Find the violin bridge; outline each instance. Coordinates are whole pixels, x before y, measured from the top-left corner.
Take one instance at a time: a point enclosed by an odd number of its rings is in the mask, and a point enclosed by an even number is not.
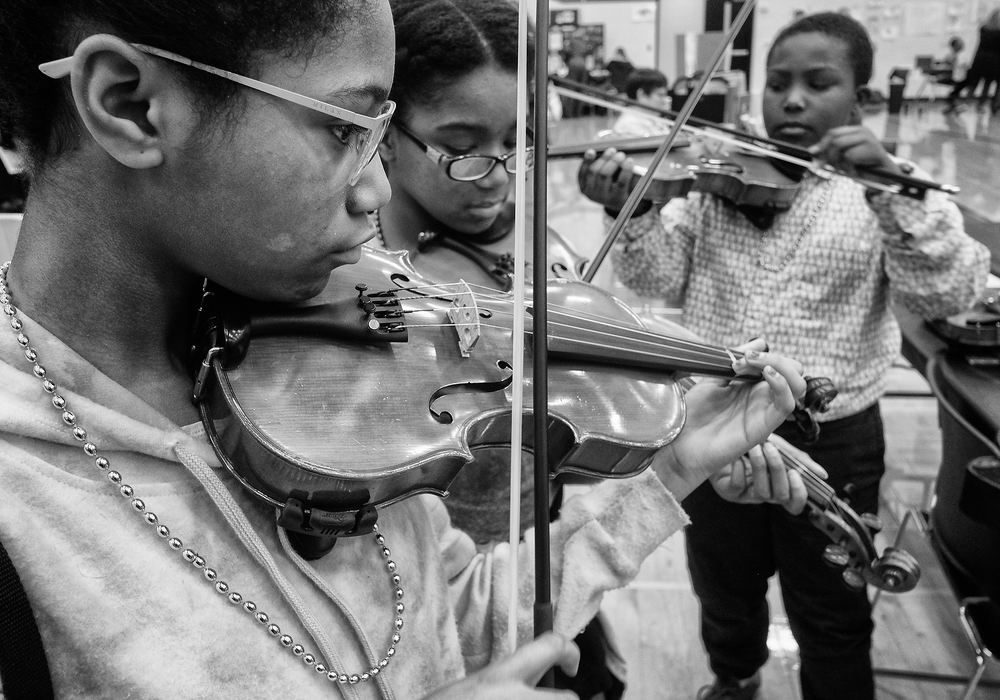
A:
[[[455,295],[452,301],[452,306],[448,311],[448,317],[454,325],[458,338],[459,349],[463,357],[469,357],[481,334],[479,319],[479,313],[475,298],[468,284],[463,280],[460,281],[463,291]]]

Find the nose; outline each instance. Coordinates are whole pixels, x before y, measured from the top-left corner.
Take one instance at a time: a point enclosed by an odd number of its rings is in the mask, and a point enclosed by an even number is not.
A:
[[[475,181],[478,186],[484,189],[491,189],[499,187],[508,183],[510,179],[511,175],[507,173],[504,165],[496,160],[488,174],[479,180]]]
[[[805,106],[805,91],[802,86],[795,84],[788,89],[785,96],[783,107],[786,112],[795,112],[803,110]]]
[[[376,210],[389,202],[391,195],[391,187],[388,180],[380,157],[377,154],[362,172],[356,184],[348,190],[347,204],[348,210],[352,213],[361,213]]]

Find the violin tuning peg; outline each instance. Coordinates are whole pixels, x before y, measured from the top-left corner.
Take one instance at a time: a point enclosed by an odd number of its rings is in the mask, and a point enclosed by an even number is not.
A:
[[[845,567],[849,562],[850,558],[848,552],[841,545],[830,544],[825,547],[823,554],[823,558],[826,563],[833,567]]]
[[[921,576],[921,572],[919,564],[914,557],[904,550],[891,547],[887,547],[880,558],[873,563],[872,569],[877,581],[876,585],[884,590],[895,592],[905,592],[911,590],[915,587]]]
[[[881,520],[877,515],[870,513],[864,513],[859,517],[864,524],[873,534],[879,532],[884,528]]]
[[[853,590],[859,590],[865,587],[866,582],[863,576],[853,569],[847,569],[843,571],[842,576],[843,580],[847,586]]]

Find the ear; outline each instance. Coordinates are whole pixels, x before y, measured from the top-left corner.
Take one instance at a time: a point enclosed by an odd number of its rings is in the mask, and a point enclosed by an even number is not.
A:
[[[74,55],[71,82],[73,98],[81,120],[96,142],[113,158],[126,167],[137,169],[158,167],[164,160],[164,137],[168,130],[167,118],[173,108],[177,91],[176,79],[153,57],[147,55],[117,37],[99,34],[87,37],[79,45]],[[190,107],[185,105],[184,110],[190,112]]]
[[[397,148],[399,136],[398,132],[391,124],[386,132],[378,148],[379,155],[384,163],[387,163],[395,160],[395,153]]]

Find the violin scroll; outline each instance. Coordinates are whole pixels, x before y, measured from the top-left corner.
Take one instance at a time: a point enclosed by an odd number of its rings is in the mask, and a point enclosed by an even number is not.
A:
[[[871,568],[871,576],[865,580],[880,589],[892,592],[905,592],[913,589],[919,580],[920,574],[919,565],[913,556],[907,552],[893,547],[887,547],[880,558],[874,562]]]
[[[823,413],[827,411],[832,400],[838,395],[839,391],[830,379],[825,377],[806,377],[806,393],[804,399],[804,405],[807,410],[817,412]]]
[[[867,584],[888,592],[900,593],[912,590],[919,580],[921,573],[919,564],[913,556],[901,549],[888,547],[879,556],[875,548],[873,537],[881,528],[881,523],[876,516],[869,514],[857,515],[846,503],[832,496],[826,503],[810,498],[807,508],[807,514],[811,522],[833,541],[824,549],[823,558],[830,566],[843,568],[842,577],[845,585],[853,589],[861,589]]]

